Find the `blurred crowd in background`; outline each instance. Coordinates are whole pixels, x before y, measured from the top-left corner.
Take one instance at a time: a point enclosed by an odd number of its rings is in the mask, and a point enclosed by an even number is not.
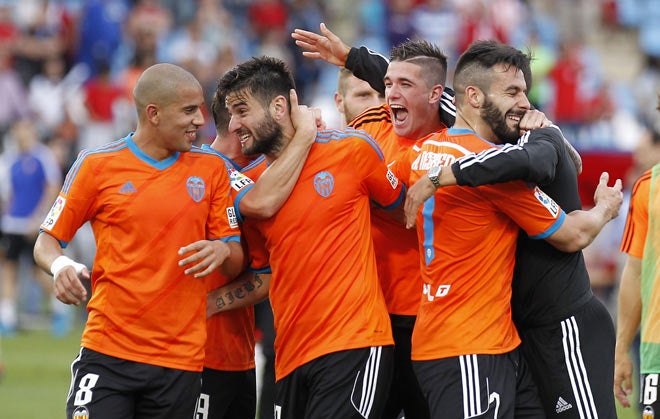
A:
[[[339,117],[332,100],[338,72],[334,66],[304,58],[289,36],[294,27],[318,32],[321,21],[350,45],[366,45],[388,57],[389,48],[409,38],[423,38],[439,46],[449,57],[450,71],[458,56],[474,39],[495,39],[532,52],[534,85],[528,94],[533,104],[559,125],[584,158],[584,172],[580,178],[584,207],[588,207],[601,170],[623,179],[626,190],[643,170],[660,160],[660,116],[657,111],[660,70],[660,2],[649,0],[558,0],[554,2],[511,0],[13,0],[0,0],[0,196],[3,210],[2,229],[6,240],[7,233],[33,236],[60,187],[64,175],[81,149],[93,148],[128,134],[136,123],[131,91],[142,70],[157,62],[174,62],[193,72],[205,88],[209,106],[219,76],[239,62],[252,56],[267,55],[283,58],[294,72],[301,103],[321,107],[329,128],[339,128]],[[0,290],[0,323],[14,311],[15,327],[30,328],[30,313],[59,313],[56,300],[47,308],[49,282],[31,269],[31,261],[16,264],[0,249],[3,286]],[[608,304],[613,304],[620,264],[619,246],[626,209],[586,251],[594,288]],[[83,237],[68,250],[91,267],[94,241]],[[28,193],[33,209],[8,215],[17,195]],[[30,173],[31,167],[41,167],[32,184],[11,177],[22,164],[21,173]],[[209,112],[199,142],[211,142],[216,132]],[[6,303],[13,290],[7,284],[12,275],[19,278],[20,299]],[[55,334],[67,333],[70,322],[53,323]]]

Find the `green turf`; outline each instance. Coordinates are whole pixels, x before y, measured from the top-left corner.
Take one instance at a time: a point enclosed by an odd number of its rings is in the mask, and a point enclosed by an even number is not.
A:
[[[0,418],[25,419],[59,419],[65,417],[65,402],[70,380],[70,365],[78,352],[81,330],[75,330],[63,338],[53,338],[48,331],[32,331],[19,333],[13,337],[1,337],[0,342],[0,360],[4,366],[4,371],[0,380]]]
[[[0,339],[0,359],[4,365],[4,373],[0,382],[0,418],[23,419],[60,419],[65,417],[65,402],[70,380],[70,365],[78,352],[81,331],[77,330],[62,338],[54,338],[46,331],[33,331],[20,333],[14,337]],[[618,419],[631,419],[639,417],[634,409],[623,409],[617,403]]]

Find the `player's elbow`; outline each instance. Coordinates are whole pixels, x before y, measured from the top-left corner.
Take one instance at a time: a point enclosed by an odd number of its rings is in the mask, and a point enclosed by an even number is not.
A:
[[[569,253],[580,251],[589,245],[594,240],[594,235],[589,233],[589,229],[577,228],[560,230],[548,238],[547,240],[552,246],[561,251]]]

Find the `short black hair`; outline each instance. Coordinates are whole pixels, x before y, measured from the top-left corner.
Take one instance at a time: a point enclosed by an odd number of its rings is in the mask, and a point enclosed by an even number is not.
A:
[[[282,95],[288,99],[290,90],[295,88],[295,83],[291,72],[282,60],[272,57],[263,56],[261,57],[254,57],[236,66],[225,73],[219,81],[216,94],[224,98],[233,93],[237,93],[252,94],[264,107],[268,106],[273,98]]]
[[[446,83],[447,71],[447,57],[437,46],[429,42],[422,40],[408,40],[390,49],[390,61],[404,61],[413,63],[420,66],[422,75],[429,85],[439,84],[443,85]]]
[[[489,73],[484,71],[493,67],[499,64],[504,64],[507,68],[512,66],[522,71],[527,85],[527,89],[531,88],[532,79],[531,76],[531,55],[524,53],[516,48],[493,40],[482,40],[473,42],[463,54],[459,58],[456,67],[454,77],[454,86],[457,94],[462,93],[467,85],[474,85],[479,87],[486,92],[489,88],[492,80],[489,76]]]

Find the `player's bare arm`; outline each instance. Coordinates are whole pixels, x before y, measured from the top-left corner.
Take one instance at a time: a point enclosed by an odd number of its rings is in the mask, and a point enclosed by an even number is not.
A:
[[[318,129],[324,129],[325,125],[321,117],[320,109],[299,105],[296,92],[292,89],[290,93],[291,118],[295,131],[294,136],[280,155],[263,173],[252,189],[245,193],[239,204],[241,215],[257,219],[266,219],[272,217],[286,201],[297,181],[308,154],[315,140]]]
[[[614,394],[623,407],[630,407],[633,388],[633,365],[630,355],[630,347],[641,322],[641,281],[642,259],[628,255],[621,276],[619,296],[617,323],[617,331],[615,355]]]
[[[179,266],[186,267],[185,272],[186,275],[192,275],[196,278],[202,278],[217,270],[229,278],[234,277],[240,272],[243,262],[243,251],[240,243],[235,241],[229,242],[224,242],[220,240],[201,240],[183,247],[179,249],[178,254],[182,256],[192,252],[193,253],[179,261]]]
[[[207,293],[207,318],[215,314],[256,304],[268,297],[268,293],[271,276],[271,274],[262,274],[246,271],[236,279],[228,284]]]
[[[90,280],[90,273],[87,267],[63,255],[62,249],[58,240],[46,232],[42,232],[37,238],[34,249],[34,257],[37,265],[45,271],[53,275],[54,279],[54,293],[58,300],[66,304],[78,305],[87,300],[87,291],[80,279]]]
[[[581,250],[590,244],[606,223],[618,216],[619,209],[623,201],[622,186],[621,179],[617,179],[612,187],[608,186],[609,176],[608,172],[603,172],[595,192],[594,197],[595,206],[587,211],[580,210],[572,212],[566,216],[566,220],[558,230],[546,239],[551,244],[559,250],[566,252],[573,252]]]
[[[329,63],[337,66],[344,67],[351,48],[343,42],[339,37],[328,29],[324,23],[320,23],[320,34],[300,29],[295,29],[291,35],[297,45],[303,49],[303,56],[314,59],[321,59]]]

